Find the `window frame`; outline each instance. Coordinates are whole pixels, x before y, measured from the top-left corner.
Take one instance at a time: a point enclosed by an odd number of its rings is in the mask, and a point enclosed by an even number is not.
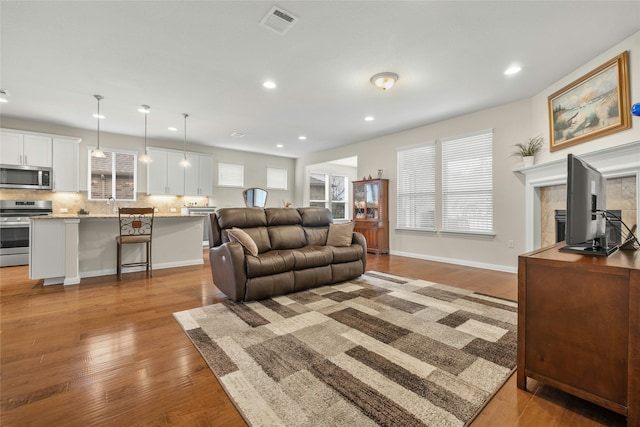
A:
[[[441,218],[440,231],[444,233],[489,236],[495,236],[494,184],[493,163],[493,128],[441,139],[441,146]],[[468,200],[470,195],[477,196],[484,193],[484,199],[489,201],[480,209],[486,211],[489,215],[475,222],[475,227],[469,219],[474,215],[459,215],[453,217],[453,212],[456,199],[461,200],[460,195],[464,200]],[[468,228],[458,228],[451,226],[457,220],[467,220]],[[469,170],[469,162],[473,162],[476,173],[464,175],[464,171]],[[458,204],[457,211],[468,209],[471,204]],[[475,207],[482,206],[482,197],[478,197]],[[458,163],[457,170],[453,170],[453,162]],[[464,162],[468,165],[463,168]]]
[[[438,209],[436,188],[437,180],[436,174],[437,156],[437,147],[435,139],[422,143],[398,148],[396,156],[397,164],[396,223],[396,230],[431,232],[437,232]],[[427,160],[431,170],[424,167],[420,170],[408,168],[404,162],[423,158]],[[416,216],[420,214],[427,214],[433,212],[432,226],[419,226]],[[400,211],[410,210],[414,211],[413,218],[409,218],[406,222],[401,222],[405,216],[401,215]],[[423,210],[415,207],[421,202],[427,205],[431,204],[432,210]],[[413,204],[400,199],[406,197],[415,199]],[[404,191],[405,186],[409,186],[411,190]],[[418,151],[426,151],[423,156]],[[413,176],[406,176],[410,171]],[[406,153],[406,159],[402,158]],[[416,184],[428,184],[420,186]],[[429,180],[424,180],[428,176]]]
[[[266,188],[274,190],[288,190],[288,170],[285,168],[267,167],[267,184]],[[278,186],[279,182],[277,181],[283,182],[283,186]],[[280,176],[276,175],[280,174]]]
[[[103,152],[112,154],[111,177],[112,175],[111,193],[113,198],[117,201],[137,201],[138,162],[137,151],[115,149],[109,148],[102,148]],[[132,179],[133,189],[133,198],[117,198],[117,193],[116,189],[117,181],[116,160],[117,154],[129,155],[133,157],[133,175]],[[92,197],[92,159],[91,152],[97,147],[88,147],[87,152],[88,159],[87,168],[87,199],[91,201],[106,201],[110,198],[96,198]]]
[[[217,162],[218,169],[218,176],[217,185],[218,187],[237,188],[244,188],[244,164],[237,163],[221,162]],[[224,167],[237,167],[240,169],[235,171],[239,176],[241,180],[239,183],[229,182],[231,183],[220,183],[223,182],[221,173],[223,172]]]
[[[309,181],[309,203],[310,207],[314,203],[323,203],[325,208],[327,208],[333,213],[333,204],[335,203],[344,204],[344,217],[338,218],[334,216],[334,220],[339,221],[348,221],[351,217],[351,211],[348,209],[350,196],[349,188],[350,180],[348,175],[344,174],[334,174],[329,172],[309,171],[308,175]],[[311,175],[323,175],[325,179],[324,191],[325,195],[324,199],[311,199]],[[331,187],[333,184],[332,177],[342,177],[344,181],[344,200],[340,200],[334,201],[331,196]]]

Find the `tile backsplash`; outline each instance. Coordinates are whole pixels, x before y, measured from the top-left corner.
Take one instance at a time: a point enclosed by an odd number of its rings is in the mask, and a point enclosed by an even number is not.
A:
[[[99,213],[101,214],[112,213],[113,206],[107,204],[105,200],[96,201],[88,200],[87,191],[81,191],[77,193],[55,192],[35,190],[18,190],[4,189],[0,191],[0,199],[5,200],[52,200],[54,214],[62,213],[62,209],[67,209],[67,213],[75,213],[81,209],[85,209],[91,213]],[[137,193],[136,201],[117,201],[117,207],[156,207],[160,213],[171,213],[173,208],[179,213],[181,208],[185,206],[209,206],[209,197],[181,196],[149,195],[143,193]]]

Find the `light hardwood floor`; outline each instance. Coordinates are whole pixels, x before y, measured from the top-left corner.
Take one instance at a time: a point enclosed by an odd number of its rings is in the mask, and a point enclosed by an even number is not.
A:
[[[153,278],[147,278],[144,272],[125,273],[123,282],[116,281],[115,275],[98,278],[83,279],[80,285],[44,287],[41,282],[29,280],[26,267],[0,268],[1,350],[0,426],[84,426],[88,425],[211,426],[244,426],[244,422],[201,357],[172,316],[173,312],[216,303],[226,298],[213,285],[208,263],[205,256],[205,265],[154,271]],[[623,417],[530,380],[528,393],[517,389],[514,374],[474,422],[473,426],[607,426],[626,425]],[[369,255],[367,268],[406,276],[420,278],[514,300],[517,296],[516,275],[387,255]]]

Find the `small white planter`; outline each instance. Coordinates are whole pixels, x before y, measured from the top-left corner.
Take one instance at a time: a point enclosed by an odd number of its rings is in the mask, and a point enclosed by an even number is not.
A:
[[[535,157],[533,156],[525,156],[523,157],[522,158],[524,168],[533,166],[534,164]]]

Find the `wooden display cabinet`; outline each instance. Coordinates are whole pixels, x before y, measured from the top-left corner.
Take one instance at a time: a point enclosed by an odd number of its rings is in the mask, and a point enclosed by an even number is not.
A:
[[[367,241],[367,252],[377,254],[385,254],[389,253],[388,197],[388,179],[371,179],[373,180],[353,181],[353,219],[355,223],[354,231],[362,233]]]

